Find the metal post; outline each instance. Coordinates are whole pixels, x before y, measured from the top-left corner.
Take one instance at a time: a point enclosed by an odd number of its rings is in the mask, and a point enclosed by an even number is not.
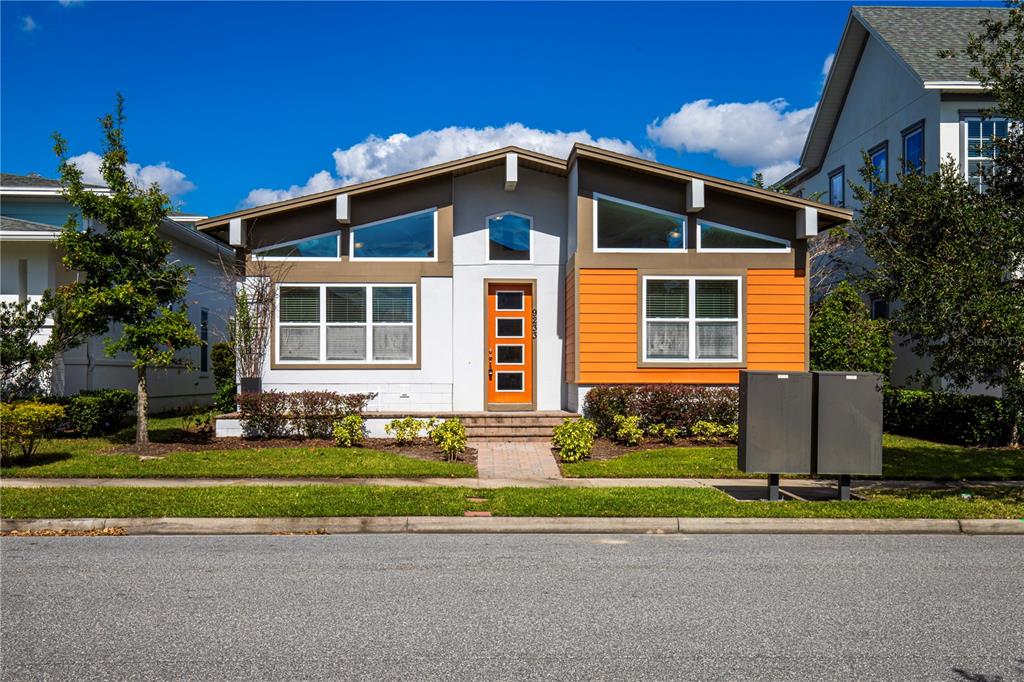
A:
[[[851,500],[851,476],[847,474],[845,475],[840,475],[838,481],[838,496],[840,500],[847,501]]]
[[[768,497],[769,501],[778,501],[781,499],[780,492],[780,474],[769,474],[768,481]]]

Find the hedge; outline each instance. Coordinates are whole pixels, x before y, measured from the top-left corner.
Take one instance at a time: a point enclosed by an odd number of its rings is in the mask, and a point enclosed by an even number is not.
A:
[[[81,391],[78,395],[67,397],[52,397],[41,399],[43,402],[62,405],[65,409],[64,429],[88,437],[107,435],[115,433],[128,424],[129,418],[137,403],[137,396],[135,392],[127,389],[100,389],[96,390]]]
[[[941,442],[974,445],[1000,446],[1009,444],[1012,436],[1013,426],[1013,417],[1002,400],[992,396],[934,392],[920,390],[898,389],[887,389],[884,396],[884,427],[887,432]]]
[[[271,390],[258,393],[244,393],[236,396],[243,432],[247,438],[278,438],[292,434],[321,439],[332,437],[333,423],[351,415],[361,415],[367,404],[376,397],[377,393],[341,394],[331,391],[306,391],[287,393]]]
[[[738,422],[739,399],[737,387],[701,386],[667,384],[663,385],[631,385],[594,387],[587,392],[584,402],[584,415],[595,422],[599,436],[611,437],[615,429],[613,421],[616,415],[639,416],[644,429],[656,424],[682,429],[687,434],[697,422],[704,421],[726,426]]]

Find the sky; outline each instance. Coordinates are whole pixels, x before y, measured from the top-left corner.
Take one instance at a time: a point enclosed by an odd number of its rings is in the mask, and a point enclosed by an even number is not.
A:
[[[845,2],[589,3],[475,3],[77,2],[0,2],[0,166],[3,172],[57,176],[50,135],[59,130],[88,179],[99,180],[100,129],[96,119],[109,111],[119,90],[126,99],[129,170],[140,183],[159,182],[178,210],[211,215],[396,173],[513,144],[564,158],[575,140],[734,180],[744,180],[760,170],[770,182],[794,168],[851,5]]]

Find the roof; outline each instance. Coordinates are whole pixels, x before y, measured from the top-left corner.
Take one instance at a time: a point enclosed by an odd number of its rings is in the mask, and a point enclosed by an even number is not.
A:
[[[0,187],[11,188],[49,188],[58,189],[63,186],[59,180],[48,178],[33,174],[27,175],[21,175],[6,173],[0,173]],[[96,184],[82,183],[87,187],[99,188],[105,186]]]
[[[60,232],[61,228],[47,224],[6,216],[0,216],[0,231],[7,232]]]
[[[250,219],[279,213],[303,207],[331,202],[339,195],[346,194],[352,197],[362,194],[449,174],[458,175],[504,164],[506,154],[515,153],[521,166],[566,177],[578,158],[586,158],[659,176],[684,181],[701,180],[707,188],[744,196],[765,203],[786,205],[795,208],[810,206],[817,209],[821,218],[827,223],[837,224],[851,220],[851,212],[830,205],[694,172],[576,142],[566,160],[517,147],[511,146],[395,175],[211,217],[198,223],[198,230],[210,230],[224,227],[234,218]]]
[[[963,54],[970,33],[978,34],[983,30],[979,23],[984,19],[997,18],[1008,13],[1006,9],[982,7],[905,7],[859,6],[852,9],[883,41],[887,43],[910,68],[924,81],[977,81],[970,74],[971,67],[976,64]],[[939,49],[950,49],[958,52],[957,57],[943,58],[938,56]]]
[[[909,7],[857,6],[852,8],[847,21],[801,154],[799,167],[779,183],[791,188],[821,168],[863,52],[869,38],[873,36],[920,81],[922,88],[980,90],[980,85],[970,74],[971,61],[962,54],[969,33],[981,34],[983,27],[979,24],[985,18],[1004,18],[1009,11],[1001,8],[967,7]],[[950,58],[939,57],[939,50],[957,50],[958,56]]]

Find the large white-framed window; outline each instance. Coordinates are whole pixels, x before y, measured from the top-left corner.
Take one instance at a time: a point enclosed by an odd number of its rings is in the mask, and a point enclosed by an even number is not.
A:
[[[738,276],[701,276],[651,275],[643,277],[642,298],[643,323],[641,328],[642,360],[647,363],[734,363],[742,361],[742,278]]]
[[[351,261],[437,261],[437,208],[423,210],[352,227],[350,231],[349,255]]]
[[[593,230],[593,247],[595,252],[608,252],[612,253],[633,252],[649,253],[654,252],[680,253],[686,250],[687,216],[602,194],[594,193]]]
[[[992,166],[996,155],[995,140],[1007,137],[1009,124],[1008,119],[1001,117],[994,117],[986,118],[979,115],[962,116],[965,143],[963,168],[965,177],[970,184],[980,191],[985,191],[984,169]]]
[[[705,220],[697,220],[697,252],[751,253],[790,253],[792,244],[787,240]]]
[[[532,217],[510,211],[506,211],[486,217],[487,237],[487,262],[509,262],[528,263],[532,262],[533,244],[534,234]]]
[[[416,363],[416,285],[412,284],[278,284],[277,289],[277,322],[276,359],[277,363],[354,365],[407,364]]]
[[[339,230],[326,233],[257,248],[253,250],[253,255],[261,260],[274,261],[283,261],[297,259],[305,261],[341,261],[341,232]]]

